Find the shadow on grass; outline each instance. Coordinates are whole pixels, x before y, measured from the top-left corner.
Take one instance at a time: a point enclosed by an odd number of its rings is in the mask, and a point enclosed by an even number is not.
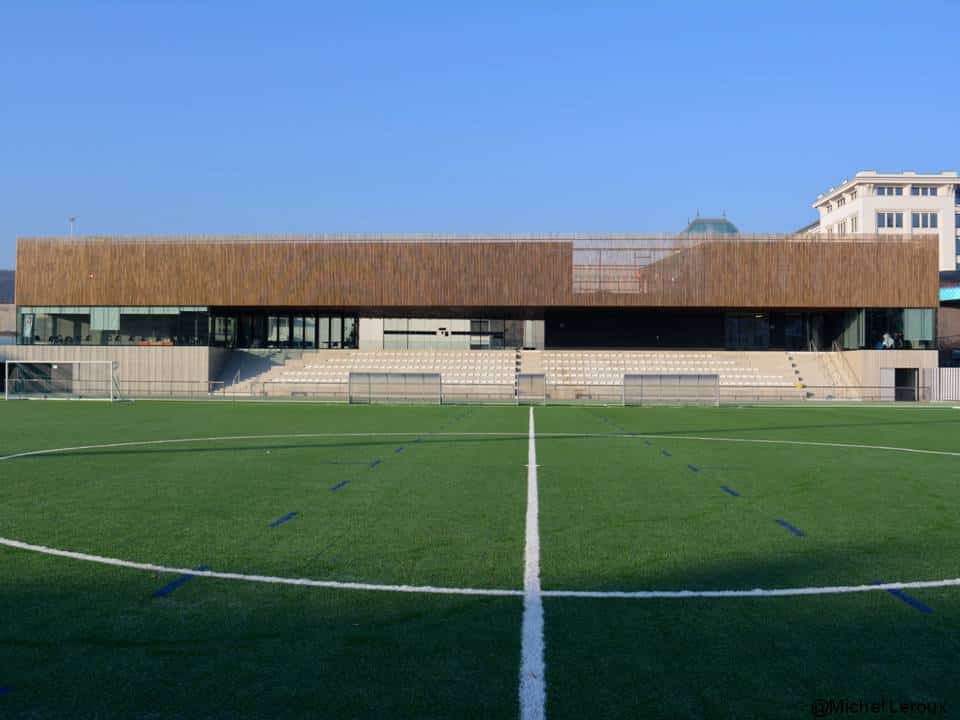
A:
[[[348,718],[414,717],[515,718],[517,714],[517,668],[521,604],[517,599],[418,596],[378,593],[350,593],[194,579],[163,599],[150,596],[168,577],[58,562],[0,551],[8,582],[0,588],[0,685],[10,690],[0,698],[0,717],[59,718]]]
[[[162,600],[149,597],[166,576],[1,551],[7,581],[0,589],[0,685],[12,688],[0,701],[3,717],[416,717],[515,718],[521,603],[518,598],[463,598],[265,586],[197,578]],[[805,718],[816,697],[939,702],[958,707],[960,690],[955,680],[955,659],[960,652],[960,589],[909,591],[935,611],[926,615],[883,591],[844,596],[665,600],[546,598],[548,717]],[[797,585],[816,575],[842,582],[863,580],[851,576],[850,555],[826,549],[804,555],[718,562],[662,572],[644,581],[647,586],[677,588]],[[637,577],[613,577],[601,569],[580,569],[576,585],[594,588],[636,586]]]
[[[756,598],[608,599],[545,598],[548,656],[548,715],[552,718],[600,717],[689,718],[811,718],[811,705],[819,698],[902,702],[933,701],[960,708],[960,687],[955,678],[955,659],[960,650],[960,587],[905,591],[934,610],[927,615],[885,591],[842,595]],[[578,585],[683,589],[797,586],[829,580],[831,584],[870,584],[878,578],[866,570],[851,567],[852,554],[826,550],[799,556],[718,563],[679,569],[640,580],[636,577],[578,576]],[[917,579],[912,577],[882,577],[886,581]]]

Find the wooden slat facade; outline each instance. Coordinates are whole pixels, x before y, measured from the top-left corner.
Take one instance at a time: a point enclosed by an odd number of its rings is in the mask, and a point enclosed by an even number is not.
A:
[[[649,264],[574,265],[574,239],[467,240],[276,238],[21,238],[17,246],[16,301],[18,305],[121,306],[201,305],[218,306],[437,308],[660,307],[790,308],[935,307],[938,303],[938,250],[936,237],[853,236],[845,238],[731,236],[697,242],[677,237],[677,250]],[[632,236],[612,245],[629,249],[644,241]],[[621,250],[603,251],[600,256],[621,256]]]

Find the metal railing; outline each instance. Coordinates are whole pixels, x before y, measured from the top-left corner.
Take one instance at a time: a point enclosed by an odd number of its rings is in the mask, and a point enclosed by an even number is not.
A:
[[[119,389],[122,398],[159,399],[164,398],[173,399],[227,399],[224,381],[187,381],[165,380],[142,380],[126,381],[120,380]]]
[[[264,401],[305,401],[347,404],[351,399],[349,384],[344,382],[293,382],[271,381],[251,383],[247,391],[233,391],[221,381],[120,381],[119,397],[123,399],[167,399],[233,401],[247,400]],[[928,385],[908,386],[822,386],[718,385],[716,398],[720,404],[757,404],[776,403],[807,404],[938,401],[934,388]],[[535,399],[545,404],[591,405],[622,405],[626,402],[624,384],[575,384],[546,382],[543,394]],[[446,404],[513,404],[533,399],[518,397],[516,385],[507,384],[447,384],[441,384],[439,402]],[[109,390],[103,382],[74,382],[68,387],[38,380],[32,389],[22,385],[11,393],[11,397],[110,397]],[[374,401],[400,404],[439,400],[434,387],[426,393],[374,393]],[[663,397],[661,404],[702,404],[702,397]]]

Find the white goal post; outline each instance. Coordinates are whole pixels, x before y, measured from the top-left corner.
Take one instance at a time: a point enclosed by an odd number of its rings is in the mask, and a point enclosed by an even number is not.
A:
[[[715,374],[687,374],[671,375],[649,374],[624,374],[623,397],[624,405],[700,405],[719,406],[719,376]]]
[[[109,360],[9,360],[4,363],[4,396],[5,400],[18,399],[74,399],[115,401],[121,399],[116,362]]]

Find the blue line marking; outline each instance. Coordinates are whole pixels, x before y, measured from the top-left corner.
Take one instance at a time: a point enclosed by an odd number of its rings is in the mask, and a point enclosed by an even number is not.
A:
[[[700,468],[692,464],[688,464],[688,467],[691,471],[696,472],[700,472]]]
[[[672,454],[668,451],[664,449],[665,450],[661,450],[661,454],[666,457],[672,457]]]
[[[351,481],[347,480],[344,480],[331,487],[331,491],[335,491],[340,489],[346,485]]]
[[[908,594],[900,589],[888,589],[887,592],[891,595],[921,612],[928,614],[933,613],[933,609]],[[874,584],[882,584],[882,581],[878,580]]]
[[[288,513],[282,517],[276,520],[269,525],[270,528],[274,528],[287,522],[299,513],[295,511]]]
[[[797,536],[801,537],[806,536],[804,532],[786,521],[781,519],[776,519],[776,523],[780,525],[789,531]]]
[[[175,580],[163,587],[153,593],[153,597],[163,597],[168,595],[195,576],[191,574],[185,574],[180,576]],[[194,569],[200,571],[205,571],[210,569],[206,566],[200,565]]]
[[[728,494],[737,498],[740,494],[736,491],[729,487],[725,485],[720,485],[721,489]]]
[[[379,458],[369,463],[369,468],[374,468],[378,466],[382,462]]]

